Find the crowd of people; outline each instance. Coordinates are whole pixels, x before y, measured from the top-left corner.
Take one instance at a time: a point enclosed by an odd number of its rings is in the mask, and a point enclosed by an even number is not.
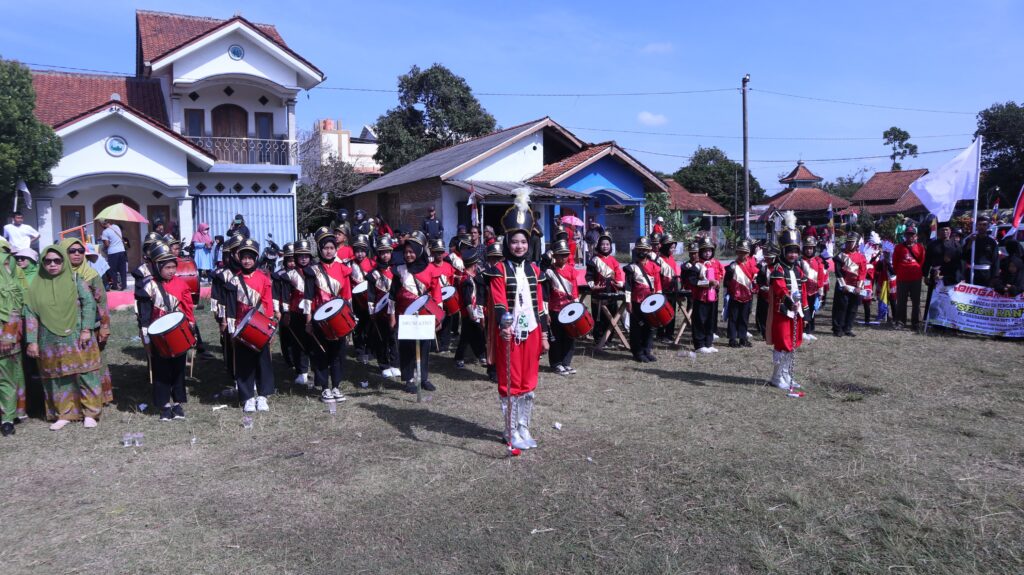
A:
[[[1013,296],[1024,291],[1024,271],[1019,243],[1005,239],[1005,257],[980,217],[977,233],[957,243],[948,224],[938,224],[937,238],[922,245],[913,223],[900,230],[903,241],[887,250],[876,233],[863,240],[855,231],[845,232],[839,252],[831,255],[812,226],[799,230],[791,213],[774,243],[739,241],[728,265],[716,259],[716,243],[700,235],[687,245],[685,261],[676,260],[678,240],[662,229],[633,242],[630,262],[619,262],[611,235],[592,222],[583,240],[592,248],[582,257],[571,227],[558,226],[547,246],[525,191],[503,217],[501,237],[489,226],[461,226],[447,246],[433,208],[418,230],[404,233],[358,210],[353,223],[343,211],[334,225],[319,228],[308,238],[284,244],[278,266],[261,260],[261,247],[238,214],[224,238],[210,236],[209,226],[202,223],[191,241],[193,258],[183,258],[181,239],[154,231],[143,240],[143,263],[132,272],[139,334],[145,348],[154,405],[163,421],[185,418],[187,366],[195,355],[213,360],[195,320],[200,284],[182,271],[196,269],[195,260],[209,257],[210,309],[216,322],[224,363],[244,413],[267,411],[276,388],[271,358],[274,339],[293,374],[292,389],[307,389],[329,405],[347,401],[343,388],[350,362],[377,363],[382,377],[397,379],[406,393],[436,390],[430,378],[431,359],[453,350],[457,369],[478,361],[497,385],[510,450],[537,447],[529,429],[539,370],[545,358],[552,373],[571,378],[577,343],[592,340],[594,354],[606,354],[619,338],[637,363],[656,362],[655,343],[677,344],[687,321],[694,353],[717,353],[719,319],[725,322],[729,348],[750,347],[756,334],[773,348],[772,384],[794,397],[802,395],[793,373],[795,350],[816,338],[815,317],[833,289],[832,335],[855,337],[855,319],[862,308],[870,325],[871,302],[881,286],[894,286],[896,326],[920,327],[922,284],[928,287],[924,315],[934,287],[966,278]],[[37,252],[0,240],[0,403],[3,435],[14,434],[13,422],[25,416],[25,381],[41,380],[47,418],[55,431],[79,420],[88,428],[97,427],[104,405],[113,401],[112,382],[102,353],[111,332],[104,281],[89,264],[90,248],[79,239],[70,238]],[[401,315],[432,315],[436,334],[432,341],[400,338]],[[121,231],[106,222],[102,238],[108,250]]]

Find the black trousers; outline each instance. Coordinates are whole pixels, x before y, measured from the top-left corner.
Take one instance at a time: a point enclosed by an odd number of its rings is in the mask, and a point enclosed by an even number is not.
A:
[[[575,347],[575,339],[569,336],[562,324],[556,319],[551,322],[551,333],[552,337],[549,343],[549,350],[548,354],[551,367],[558,365],[569,367],[574,357]]]
[[[414,381],[416,365],[416,345],[420,346],[420,382],[429,382],[429,358],[431,346],[433,345],[433,340],[399,340],[399,349],[401,378],[405,382],[410,382]]]
[[[630,350],[634,358],[639,358],[652,354],[653,349],[654,329],[649,325],[645,316],[639,312],[639,302],[632,305],[635,312],[630,315],[630,329],[629,336]]]
[[[303,312],[289,312],[289,326],[280,326],[279,333],[290,338],[292,344],[290,348],[291,358],[290,364],[296,375],[308,374],[310,367],[310,359],[309,352],[315,345],[305,331],[306,317]]]
[[[107,258],[109,267],[107,273],[109,281],[118,289],[126,289],[127,267],[127,253],[124,251],[114,254],[108,254]]]
[[[164,358],[154,353],[151,358],[151,366],[153,378],[153,401],[155,407],[162,408],[170,403],[183,403],[187,402],[185,383],[186,355],[174,358]]]
[[[813,295],[808,295],[808,309],[805,316],[804,332],[810,334],[814,333],[816,312],[815,308],[818,298],[817,292]]]
[[[457,361],[464,361],[466,348],[470,348],[476,358],[478,359],[486,357],[486,345],[485,336],[482,325],[465,316],[461,316],[461,333],[458,345],[455,352],[454,359]]]
[[[455,321],[456,316],[447,315],[442,322],[440,330],[437,332],[432,348],[434,352],[446,353],[449,349],[452,335],[452,325]]]
[[[854,322],[861,297],[859,293],[850,293],[837,288],[834,294],[832,312],[832,329],[833,333],[848,333],[852,332]]]
[[[674,314],[672,320],[667,324],[656,329],[656,336],[661,339],[673,339],[675,335],[675,331],[676,319]],[[672,295],[667,295],[666,298],[668,302],[672,307],[673,311],[677,311],[678,296]]]
[[[769,302],[767,298],[758,297],[757,300],[755,312],[755,321],[758,332],[762,338],[766,338],[766,328]]]
[[[973,282],[971,279],[971,271],[968,267],[965,276],[965,281],[971,281],[972,285],[978,285],[986,287],[990,285],[992,278],[992,269],[984,270],[974,269]]]
[[[256,396],[268,396],[273,394],[275,390],[274,379],[270,354],[270,343],[260,352],[256,352],[239,343],[233,345],[236,362],[235,366],[236,374],[235,380],[240,400],[243,402]]]
[[[382,369],[386,369],[400,366],[399,362],[397,332],[397,328],[392,329],[385,313],[382,319],[374,318],[370,320],[372,324],[369,330],[369,342],[370,348],[374,353],[379,365]]]
[[[220,335],[222,352],[229,378],[233,380],[236,378],[236,365],[235,354],[230,332],[224,331]]]
[[[280,324],[277,333],[279,337],[281,353],[284,358],[286,363],[289,367],[294,369],[294,355],[292,351],[295,346],[294,338],[290,330],[281,325]]]
[[[358,311],[356,313],[357,324],[353,331],[353,345],[357,354],[369,353],[369,335],[372,328],[369,314],[364,314]]]
[[[911,311],[911,324],[913,328],[917,328],[920,320],[921,281],[917,281],[897,282],[897,297],[895,315],[895,320],[900,323],[905,324],[907,320],[907,301],[910,300],[912,306]]]
[[[201,354],[206,352],[206,348],[199,327],[198,320],[193,326],[193,332],[196,338],[196,351]]]
[[[704,302],[696,301],[693,305],[692,319],[693,321],[693,345],[695,350],[707,347],[713,347],[713,336],[717,326],[717,317],[715,313],[716,302]]]
[[[728,320],[727,325],[728,337],[731,342],[738,340],[747,341],[747,335],[749,328],[748,324],[752,301],[744,302],[739,302],[732,300],[728,304],[727,315]]]
[[[339,387],[344,377],[344,365],[347,358],[348,346],[347,338],[341,338],[333,341],[326,338],[318,328],[313,328],[317,339],[312,341],[312,358],[314,377],[314,383],[322,389]]]

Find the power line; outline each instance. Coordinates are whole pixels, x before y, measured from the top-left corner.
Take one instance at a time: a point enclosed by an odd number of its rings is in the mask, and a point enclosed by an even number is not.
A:
[[[566,128],[576,130],[616,133],[660,136],[729,139],[742,139],[740,135],[718,135],[663,132],[632,130],[610,129],[572,126],[566,126]],[[750,139],[792,141],[878,141],[884,139],[880,136],[868,137],[784,137],[762,136],[750,136]],[[959,137],[969,137],[974,135],[968,133],[964,134],[956,134],[912,136],[913,140],[924,139]]]
[[[855,161],[879,159],[891,159],[891,155],[875,155],[871,156],[848,157],[836,158],[808,159],[783,159],[761,160],[750,160],[751,162],[762,163],[794,163],[798,161],[821,163],[830,162],[851,161]],[[652,155],[677,158],[689,160],[692,159],[692,155],[686,155],[674,154],[629,148],[622,148],[628,151]],[[962,151],[962,148],[952,148],[948,149],[936,150],[918,152],[918,155],[942,153],[956,151]]]
[[[529,93],[507,92],[483,92],[473,91],[474,95],[481,96],[508,97],[548,97],[569,98],[592,97],[624,97],[647,96],[679,95],[736,91],[736,88],[720,88],[716,89],[682,90],[636,92],[610,92],[588,93]],[[312,90],[324,90],[383,93],[399,93],[397,89],[362,88],[356,87],[315,86]]]
[[[974,116],[975,112],[968,112],[930,109],[894,106],[875,104],[861,103],[841,100],[799,95],[760,89],[755,90],[764,93],[781,96],[806,100],[816,101],[871,108],[918,112]],[[756,89],[750,88],[752,91]]]

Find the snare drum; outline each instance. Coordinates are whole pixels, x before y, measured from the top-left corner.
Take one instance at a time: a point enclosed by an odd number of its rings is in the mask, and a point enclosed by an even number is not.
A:
[[[365,280],[352,287],[352,305],[357,313],[364,316],[369,313],[368,289],[369,285]]]
[[[447,315],[456,315],[460,312],[461,304],[458,292],[455,286],[444,286],[441,291],[442,293],[442,305]]]
[[[429,294],[426,294],[413,301],[406,310],[404,315],[433,315],[435,318],[435,331],[439,330],[445,317],[445,311],[431,298]]]
[[[198,270],[194,262],[190,260],[185,260],[179,259],[177,263],[177,271],[175,275],[185,281],[191,292],[193,305],[198,304],[200,293],[200,287]]]
[[[337,298],[329,301],[320,306],[314,313],[312,319],[326,338],[333,341],[341,339],[348,335],[356,327],[356,321],[351,306],[347,305],[344,299]]]
[[[278,327],[276,322],[262,313],[259,308],[252,308],[238,324],[233,335],[234,340],[257,352],[261,352],[271,340]]]
[[[387,313],[390,302],[390,296],[385,295],[376,302],[373,311],[373,316],[379,316],[380,314]]]
[[[574,339],[579,339],[591,332],[595,324],[594,320],[591,314],[582,303],[574,302],[566,305],[559,313],[557,317],[558,321],[569,336]]]
[[[640,311],[644,316],[648,324],[652,327],[659,328],[669,324],[674,318],[674,309],[664,294],[652,294],[643,300],[640,306]]]
[[[151,323],[148,332],[152,346],[158,355],[164,358],[174,358],[182,355],[195,345],[196,339],[183,313],[175,311],[162,316]]]

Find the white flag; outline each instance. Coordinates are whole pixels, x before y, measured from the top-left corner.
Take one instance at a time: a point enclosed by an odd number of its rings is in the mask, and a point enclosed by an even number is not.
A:
[[[981,137],[979,136],[973,144],[940,168],[918,179],[911,184],[910,188],[918,197],[926,208],[937,217],[939,221],[948,221],[951,217],[957,201],[975,199],[977,194],[979,171],[979,160],[981,148]]]
[[[25,199],[25,204],[28,209],[32,209],[32,199],[31,194],[26,184],[22,179],[17,182],[16,192],[23,192]]]

